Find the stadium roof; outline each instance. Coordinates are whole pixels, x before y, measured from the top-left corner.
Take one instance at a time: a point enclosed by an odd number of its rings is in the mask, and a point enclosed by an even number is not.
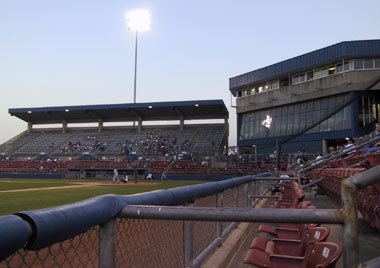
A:
[[[194,100],[190,101],[162,102],[138,103],[109,104],[74,106],[45,107],[31,108],[12,108],[8,110],[10,114],[17,117],[22,120],[36,124],[52,124],[65,122],[70,123],[93,123],[102,120],[105,122],[119,122],[138,121],[140,117],[144,121],[156,121],[179,120],[182,116],[184,120],[205,119],[221,119],[228,118],[228,111],[223,100]]]
[[[230,78],[230,90],[232,94],[236,95],[236,91],[242,87],[257,83],[279,78],[290,74],[294,74],[311,68],[326,65],[340,60],[361,57],[380,57],[380,39],[374,40],[345,41],[317,50],[292,58],[240,75]]]

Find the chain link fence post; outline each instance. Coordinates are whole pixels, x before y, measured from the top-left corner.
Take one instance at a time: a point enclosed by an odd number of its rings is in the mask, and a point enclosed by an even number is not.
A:
[[[233,190],[233,207],[238,207],[238,187],[234,187]]]
[[[221,238],[222,237],[223,227],[223,222],[219,222],[221,221],[217,222],[217,227],[216,231],[217,230],[216,234],[218,238]],[[217,207],[223,207],[223,191],[222,193],[218,193],[216,197],[217,197]]]
[[[245,185],[244,183],[243,192],[244,199],[243,197],[244,202],[243,207],[248,207],[249,205],[249,198],[248,191],[249,187],[248,189],[249,184],[247,183]]]
[[[253,201],[252,197],[254,193],[254,182],[252,181],[253,182],[249,182],[248,187],[248,207],[252,207],[253,205]]]
[[[183,247],[184,257],[184,267],[192,267],[193,265],[193,222],[191,221],[184,221],[183,224],[183,243],[184,249]],[[192,207],[193,207],[192,203],[185,206]]]
[[[115,229],[116,221],[114,218],[105,223],[100,225],[100,228],[99,233],[100,231],[99,240],[99,267],[102,268],[111,268],[115,267],[115,260],[116,256],[115,251]]]

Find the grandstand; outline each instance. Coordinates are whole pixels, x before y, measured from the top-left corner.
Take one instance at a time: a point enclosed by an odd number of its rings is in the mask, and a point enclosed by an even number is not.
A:
[[[201,157],[208,156],[220,156],[225,148],[228,136],[228,112],[222,100],[203,100],[198,101],[149,103],[55,107],[9,109],[9,113],[28,123],[28,130],[0,146],[0,152],[15,159],[33,159],[40,154],[46,154],[56,159],[78,158],[83,153],[94,155],[101,159],[112,157],[117,158],[131,154],[146,158],[154,157],[181,158],[185,154]],[[138,122],[137,127],[104,127],[103,123],[116,122],[133,122]],[[211,124],[213,123],[185,125],[185,120],[200,120],[209,120],[222,119],[224,123]],[[98,128],[68,128],[69,123],[98,123]],[[143,122],[158,121],[180,121],[179,125],[155,125],[143,126]],[[62,124],[62,128],[52,129],[35,129],[34,125]]]

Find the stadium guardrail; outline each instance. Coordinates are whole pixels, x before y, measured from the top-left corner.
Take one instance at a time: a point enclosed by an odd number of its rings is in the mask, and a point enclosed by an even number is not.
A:
[[[343,234],[343,267],[363,267],[359,262],[359,238],[356,191],[373,184],[380,182],[380,166],[376,166],[342,181],[342,209],[310,209],[252,208],[260,199],[266,197],[266,193],[275,181],[283,179],[282,177],[273,177],[268,173],[231,179],[223,181],[195,185],[128,196],[107,195],[59,207],[26,212],[0,217],[0,240],[1,258],[0,267],[42,266],[43,267],[61,266],[75,267],[80,266],[103,267],[199,267],[206,258],[223,242],[226,237],[236,226],[236,222],[306,223],[326,223],[342,225]],[[371,265],[379,263],[377,259],[372,261]]]
[[[98,266],[102,267],[138,265],[154,258],[156,263],[160,263],[165,266],[190,266],[194,263],[199,263],[209,255],[236,226],[236,223],[208,222],[200,222],[174,221],[130,219],[119,218],[120,211],[128,205],[145,205],[211,207],[247,207],[260,200],[260,195],[265,194],[273,181],[259,179],[270,176],[269,172],[257,175],[240,177],[217,182],[206,183],[126,196],[116,195],[105,195],[66,205],[50,208],[31,211],[24,211],[11,215],[0,217],[0,266],[12,267],[17,266]],[[185,245],[191,243],[191,250]],[[185,237],[191,237],[191,241]]]

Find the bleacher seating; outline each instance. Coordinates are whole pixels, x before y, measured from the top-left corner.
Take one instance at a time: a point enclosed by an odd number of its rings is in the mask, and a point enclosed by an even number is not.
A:
[[[341,200],[341,181],[346,178],[353,176],[362,172],[373,166],[380,164],[380,153],[366,154],[357,151],[356,153],[346,157],[330,161],[322,167],[313,169],[306,173],[306,178],[312,180],[323,179],[318,184],[319,188],[339,204]],[[375,185],[367,187],[358,191],[358,209],[363,216],[370,225],[372,227],[380,230],[380,184],[375,184]]]
[[[279,226],[271,226],[263,224],[259,227],[259,231],[274,235],[273,238],[259,236],[254,238],[248,251],[244,259],[244,263],[266,268],[279,267],[334,267],[342,252],[342,247],[338,244],[329,242],[325,242],[330,234],[330,229],[326,227],[320,227],[316,224],[305,225],[299,224],[282,224]],[[296,182],[284,182],[280,188],[280,190],[277,194],[278,200],[272,203],[276,208],[314,208],[310,202],[303,202],[305,194]]]
[[[30,133],[26,132],[5,143],[0,146],[0,153],[20,157],[24,156],[33,157],[38,155],[42,152],[54,157],[61,157],[78,156],[85,152],[95,155],[115,155],[124,156],[129,154],[133,154],[146,157],[163,158],[173,158],[174,155],[179,160],[184,153],[196,156],[213,156],[221,150],[222,142],[225,137],[226,130],[224,125],[220,124],[206,124],[202,125],[187,125],[182,130],[177,126],[153,126],[145,127],[139,132],[135,129],[131,127],[117,128],[108,127],[99,132],[97,128],[84,128],[70,129],[64,134],[61,129],[38,129],[34,130]]]

